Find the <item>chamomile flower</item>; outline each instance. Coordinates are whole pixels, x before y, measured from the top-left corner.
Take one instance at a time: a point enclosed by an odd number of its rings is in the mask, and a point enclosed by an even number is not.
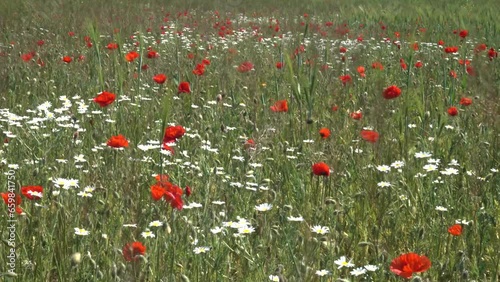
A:
[[[451,168],[447,168],[443,171],[440,171],[441,174],[446,175],[458,175],[458,170],[454,168],[450,167]]]
[[[255,232],[255,228],[251,226],[244,226],[239,228],[238,229],[238,234],[249,234]]]
[[[206,252],[210,251],[210,247],[197,247],[192,251],[196,254],[206,253]]]
[[[157,220],[156,220],[154,221],[153,221],[149,223],[149,227],[159,227],[163,226],[163,223],[161,221]]]
[[[372,265],[365,265],[364,267],[367,271],[371,271],[372,272],[378,270],[378,266]]]
[[[434,164],[428,164],[424,165],[423,169],[427,172],[429,172],[437,170],[438,167]]]
[[[146,231],[141,233],[141,236],[144,238],[155,238],[155,234],[152,232],[148,230]]]
[[[87,197],[91,197],[93,196],[92,193],[84,191],[81,191],[77,193],[78,196],[86,198]]]
[[[313,226],[311,229],[312,232],[315,233],[322,235],[329,233],[330,231],[329,227],[325,226],[315,225],[317,226]]]
[[[75,232],[76,235],[85,236],[89,235],[90,233],[90,232],[84,229],[80,228],[74,228]]]
[[[382,182],[377,183],[377,186],[383,188],[387,187],[391,187],[393,185],[389,182],[382,181]]]
[[[350,274],[354,276],[359,276],[364,274],[368,271],[364,268],[362,267],[358,267],[360,268],[357,268],[351,271]]]
[[[273,204],[264,203],[263,204],[255,206],[255,210],[260,211],[262,212],[271,210],[273,206],[271,205]]]
[[[325,269],[321,270],[318,270],[314,273],[318,276],[322,277],[330,274],[331,272]]]
[[[293,222],[300,222],[304,221],[304,218],[303,217],[299,215],[298,217],[291,216],[287,217],[287,220]]]
[[[414,154],[415,158],[429,158],[433,155],[429,152],[418,152]]]
[[[333,262],[339,266],[338,269],[341,269],[342,267],[346,267],[350,268],[355,266],[352,262],[352,260],[350,260],[348,261],[346,256],[342,256],[338,259]]]
[[[448,209],[442,206],[436,206],[435,210],[437,211],[441,211],[444,212],[448,211]]]
[[[390,166],[384,165],[380,165],[376,167],[377,170],[381,172],[387,173],[390,172],[391,168]]]

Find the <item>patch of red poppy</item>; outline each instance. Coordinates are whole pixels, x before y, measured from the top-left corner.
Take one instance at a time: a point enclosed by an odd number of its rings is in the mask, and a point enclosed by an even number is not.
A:
[[[468,30],[467,30],[463,29],[465,30],[460,30],[459,35],[461,38],[465,39],[468,35]]]
[[[444,48],[445,53],[454,53],[458,52],[458,47],[454,46],[450,46],[452,47],[448,47]]]
[[[139,57],[139,53],[135,51],[131,51],[125,55],[125,59],[127,62],[131,62],[138,58]]]
[[[352,82],[352,80],[351,76],[347,74],[348,75],[343,75],[339,77],[339,78],[344,86],[348,83]]]
[[[328,165],[326,163],[322,162],[319,162],[312,165],[312,171],[314,175],[321,176],[329,176],[330,174],[330,169]]]
[[[121,148],[128,147],[129,145],[128,141],[124,136],[120,134],[121,135],[113,136],[108,140],[107,145],[107,146],[115,148]]]
[[[37,195],[33,195],[32,192],[36,192],[36,194],[40,193],[41,195],[43,192],[43,187],[41,186],[23,186],[22,188],[21,186],[21,191],[22,195],[31,200],[37,200],[41,199],[42,196]]]
[[[401,89],[399,88],[395,85],[392,85],[383,90],[383,97],[386,99],[393,99],[399,97],[401,94]]]
[[[182,83],[181,81],[178,87],[178,93],[191,93],[190,85],[189,82],[183,81]]]
[[[462,225],[458,224],[456,224],[452,225],[452,226],[448,228],[448,233],[454,236],[460,236],[462,233]]]
[[[104,91],[100,93],[92,100],[96,103],[99,104],[100,107],[105,107],[111,104],[115,101],[116,97],[117,96],[113,93],[105,91]]]
[[[421,256],[415,253],[408,253],[400,256],[396,258],[391,262],[390,269],[393,273],[397,275],[408,279],[412,277],[413,273],[417,273],[424,272],[431,267],[431,261],[425,256]]]
[[[250,71],[254,69],[254,65],[250,61],[246,61],[242,63],[237,67],[237,71],[241,73],[245,73]]]
[[[498,53],[497,52],[494,48],[490,48],[488,51],[488,55],[491,61],[494,58],[498,57]]]
[[[362,139],[366,141],[371,143],[375,143],[378,141],[379,137],[379,133],[375,132],[377,131],[369,130],[363,130],[362,129],[361,134]]]
[[[288,104],[287,100],[280,100],[276,102],[275,103],[274,105],[270,106],[270,110],[274,112],[287,112],[288,110]]]
[[[277,62],[276,65],[277,70],[278,69],[282,69],[284,65],[282,62]]]
[[[62,56],[62,61],[68,64],[72,62],[72,58],[69,56],[64,56],[63,58]]]
[[[137,242],[127,243],[122,249],[122,251],[124,259],[129,262],[134,261],[138,261],[140,258],[140,256],[144,256],[146,252],[146,247],[140,242],[135,241]]]
[[[350,117],[355,120],[360,120],[362,117],[363,116],[361,111],[358,111],[350,113]]]
[[[17,214],[22,214],[23,212],[22,208],[20,206],[21,202],[22,204],[22,200],[21,196],[12,192],[9,192],[5,193],[0,193],[0,195],[3,199],[5,203],[8,207],[9,211],[9,213],[12,213],[14,211],[13,208],[12,204],[16,205],[15,206],[15,211]]]
[[[415,64],[415,68],[419,68],[423,67],[423,63],[421,61],[417,61]]]
[[[372,62],[372,68],[375,69],[384,70],[384,68],[382,64],[383,63],[378,62],[374,62],[373,64]]]
[[[116,43],[109,43],[106,47],[106,49],[111,50],[119,49],[118,48],[118,44]]]
[[[324,139],[328,138],[331,134],[330,130],[327,128],[321,128],[319,131],[320,136]]]
[[[167,80],[167,76],[164,74],[158,74],[154,76],[153,75],[153,79],[156,83],[160,84],[164,84],[166,81]]]
[[[168,126],[165,130],[164,138],[163,139],[163,143],[170,143],[174,142],[178,139],[182,137],[185,133],[186,132],[184,128],[180,125],[176,125],[178,126]]]
[[[458,110],[457,108],[452,106],[453,107],[449,107],[447,110],[448,115],[453,116],[459,115],[458,114]]]
[[[357,71],[361,77],[364,77],[362,78],[366,77],[365,71],[366,71],[365,67],[363,66],[358,66],[357,69]]]
[[[32,61],[31,60],[33,57],[33,53],[31,52],[29,53],[21,54],[21,59],[26,62]]]
[[[192,72],[194,74],[198,76],[202,76],[205,72],[205,64],[201,63],[202,64],[197,64],[195,68]]]
[[[157,52],[153,50],[151,50],[147,52],[147,58],[151,59],[158,58],[159,56]]]
[[[471,105],[473,101],[472,100],[471,98],[464,97],[463,96],[460,100],[459,104],[463,106],[467,106]]]

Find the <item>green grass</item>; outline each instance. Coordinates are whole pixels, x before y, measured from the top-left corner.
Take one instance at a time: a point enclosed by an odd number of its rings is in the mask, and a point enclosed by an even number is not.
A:
[[[392,260],[404,253],[413,252],[429,257],[432,267],[419,275],[424,281],[497,281],[500,276],[499,191],[499,120],[500,58],[488,59],[487,50],[500,48],[496,1],[457,1],[446,5],[430,1],[283,1],[274,5],[260,0],[247,5],[223,0],[207,3],[193,0],[182,5],[155,1],[145,4],[128,1],[88,1],[72,4],[34,0],[0,4],[0,86],[2,138],[0,192],[5,192],[10,184],[8,174],[14,172],[16,194],[23,186],[40,185],[44,188],[42,200],[32,201],[23,196],[24,215],[16,215],[16,281],[269,281],[269,275],[281,275],[289,281],[402,281],[389,268]],[[184,204],[201,203],[201,207],[174,211],[166,201],[153,201],[150,188],[155,183],[154,174],[168,174],[172,183],[194,190],[190,197],[183,196]],[[161,141],[167,124],[182,125],[188,132],[176,143],[174,156],[161,155],[158,149],[143,151],[138,148],[149,140]],[[235,237],[236,230],[228,227],[215,235],[209,230],[240,218],[246,219],[256,232]],[[138,262],[127,262],[122,255],[124,244],[140,241],[147,247],[145,255]],[[337,268],[335,261],[346,255],[357,268],[370,264],[379,268],[358,277],[349,274],[354,268]],[[91,100],[103,90],[116,93],[117,101],[103,109]],[[131,144],[123,150],[115,150],[104,145],[111,136],[123,134]],[[415,158],[416,152],[428,152],[440,162],[436,171],[426,172],[423,168],[430,158]],[[311,165],[323,161],[334,171],[327,177],[312,175]],[[80,188],[58,189],[52,180],[59,178],[78,179]],[[360,131],[369,126],[381,135],[374,145],[361,139]],[[382,91],[392,84],[402,89],[400,98],[383,100]],[[461,236],[452,236],[446,230],[458,220],[467,220]],[[290,110],[281,114],[269,110],[275,101],[286,99]],[[9,248],[6,240],[0,260],[2,274],[7,272]],[[202,77],[191,72],[205,57],[211,61]],[[375,167],[390,164],[403,160],[404,166],[384,174]],[[177,95],[177,86],[180,81],[190,81],[192,93]],[[48,110],[55,118],[33,122],[48,114],[36,108],[47,101],[53,105]],[[248,73],[238,73],[234,67],[250,60],[256,67]],[[459,47],[458,55],[445,54],[436,42]],[[476,75],[469,75],[457,59],[469,59]],[[160,72],[168,75],[168,82],[159,86],[151,78]],[[8,226],[8,212],[5,204],[0,212],[0,225]],[[316,225],[329,227],[330,232],[319,236],[310,229]],[[222,24],[235,33],[221,40],[218,33]],[[125,54],[135,49],[140,55],[134,62],[125,62]],[[77,196],[87,185],[95,188],[90,198]],[[317,131],[326,126],[332,135],[323,141]],[[274,205],[270,211],[256,211],[255,206],[265,203]],[[54,110],[63,107],[62,95],[72,102],[63,113]],[[463,29],[470,31],[465,41],[452,31]],[[466,107],[459,104],[461,97],[471,97],[474,103]],[[148,46],[159,53],[159,58],[147,59]],[[350,74],[352,82],[343,86],[338,76]],[[457,106],[459,114],[453,117],[446,114],[449,106]],[[91,231],[88,236],[76,236],[74,227]],[[482,42],[489,48],[475,55],[474,48]],[[349,113],[361,110],[362,120],[353,120]],[[365,66],[367,78],[361,78],[355,68]],[[26,63],[20,56],[33,51],[37,53]],[[454,166],[457,175],[445,175],[440,172]],[[193,250],[203,245],[211,250],[197,255]],[[247,139],[255,140],[255,150],[244,147]],[[400,48],[393,44],[395,31],[400,33]],[[143,238],[141,234],[149,228],[156,238]],[[104,48],[112,41],[120,46],[115,51]],[[288,221],[288,216],[303,216],[303,222]],[[155,219],[164,222],[162,227],[148,227]],[[324,269],[332,272],[321,278],[314,272]],[[373,62],[382,62],[384,70],[372,69]],[[85,163],[75,163],[74,157],[83,154]],[[10,235],[6,227],[0,232],[5,241]],[[93,45],[88,49],[83,37],[88,35]],[[72,56],[72,63],[62,63],[62,56]],[[81,253],[81,261],[76,264],[71,255]],[[400,59],[405,60],[409,71],[401,70]],[[347,47],[344,61],[338,48]],[[449,77],[449,70],[457,71],[457,79]],[[413,67],[418,60],[425,64],[421,69]],[[389,182],[391,187],[378,187],[379,182]],[[280,70],[275,68],[277,61],[286,65]],[[306,52],[293,52],[303,44]],[[436,210],[439,205],[448,209],[444,212]],[[418,41],[418,52],[411,47]],[[455,159],[459,166],[448,165]],[[43,47],[35,43],[44,39]]]

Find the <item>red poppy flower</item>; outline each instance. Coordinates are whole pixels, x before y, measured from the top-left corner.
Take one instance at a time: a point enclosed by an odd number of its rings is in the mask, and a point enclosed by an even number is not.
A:
[[[170,143],[174,142],[178,139],[182,137],[185,133],[186,132],[184,128],[180,125],[176,125],[178,126],[168,126],[165,130],[164,138],[163,139],[163,143]]]
[[[362,112],[358,111],[350,113],[350,117],[355,120],[360,120],[362,117]]]
[[[460,236],[462,233],[462,225],[458,224],[455,224],[448,228],[448,233],[449,233],[454,236]]]
[[[185,189],[185,193],[188,198],[192,193],[192,189],[188,186],[186,186]]]
[[[246,149],[255,148],[255,144],[256,145],[254,140],[252,139],[248,139],[244,144],[244,148]]]
[[[401,95],[401,89],[400,89],[395,85],[394,85],[387,87],[383,92],[383,97],[386,99],[393,99]]]
[[[460,30],[459,35],[461,38],[466,38],[468,35],[468,30]]]
[[[343,85],[347,85],[345,84],[352,82],[352,79],[350,75],[343,75],[338,78],[341,80],[341,81]]]
[[[167,76],[164,74],[158,74],[154,76],[153,79],[156,83],[160,84],[164,84],[167,79]]]
[[[476,74],[475,69],[471,66],[470,65],[466,67],[466,73],[471,76],[475,76]]]
[[[376,62],[372,63],[372,68],[374,69],[379,68],[377,69],[382,70],[384,69],[383,65],[379,62]]]
[[[25,187],[21,187],[21,193],[27,198],[31,200],[37,200],[41,199],[43,191],[43,187],[41,186],[23,186]]]
[[[400,256],[392,261],[390,266],[390,270],[397,275],[408,279],[412,277],[413,273],[417,273],[424,272],[431,267],[431,261],[425,256],[421,256],[415,253],[408,253]]]
[[[127,243],[123,248],[122,251],[124,259],[129,262],[133,261],[137,261],[141,258],[138,256],[144,256],[146,251],[146,247],[140,242],[135,242],[131,243]]]
[[[452,46],[453,47],[448,47],[444,48],[445,53],[454,53],[458,52],[458,47]]]
[[[165,188],[161,187],[163,186],[161,185],[156,184],[151,186],[151,193],[153,200],[158,201],[161,199],[162,199],[166,192]]]
[[[19,207],[22,202],[21,196],[11,192],[6,192],[8,193],[0,193],[0,194],[3,199],[5,203],[8,206],[9,210],[9,214],[11,211],[11,205],[15,200],[15,209],[16,213],[21,214],[23,213],[23,210]]]
[[[135,51],[131,51],[125,55],[125,58],[127,62],[131,62],[135,60],[135,59],[139,57],[139,53],[138,53]]]
[[[471,98],[463,97],[460,100],[460,105],[464,106],[468,106],[472,104],[472,100]]]
[[[202,64],[206,65],[210,65],[211,63],[212,62],[208,59],[206,58],[202,60]]]
[[[377,131],[369,130],[362,130],[361,133],[361,137],[366,141],[371,143],[375,143],[378,141],[379,137],[379,133],[375,132]]]
[[[106,47],[106,49],[111,50],[119,49],[118,48],[118,44],[116,43],[109,43]]]
[[[439,40],[438,43],[439,46],[443,46],[444,45],[444,41],[443,40]]]
[[[328,138],[331,134],[330,130],[327,128],[321,128],[319,131],[320,136],[324,139]]]
[[[104,91],[103,91],[96,96],[93,101],[98,104],[101,106],[99,107],[105,107],[109,105],[115,101],[116,97],[116,95],[110,92]]]
[[[72,60],[73,59],[69,56],[66,56],[62,57],[63,62],[68,63],[70,63]]]
[[[491,61],[494,58],[498,57],[498,55],[497,50],[496,52],[494,48],[490,48],[488,52],[488,55]]]
[[[487,49],[487,45],[483,43],[482,43],[478,45],[477,45],[475,49],[474,50],[475,53],[479,53],[486,50]]]
[[[346,47],[343,47],[343,46],[339,48],[339,52],[342,53],[346,53],[347,51]]]
[[[287,112],[288,110],[288,105],[287,100],[279,100],[272,106],[270,106],[271,111],[276,112]]]
[[[277,70],[278,69],[282,69],[284,64],[281,62],[277,62],[276,65]]]
[[[37,43],[38,46],[43,46],[45,43],[45,41],[43,40],[38,40]]]
[[[237,71],[241,73],[245,73],[251,71],[253,68],[254,70],[254,65],[250,62],[249,61],[245,61],[238,66]]]
[[[319,162],[312,165],[312,171],[314,175],[323,176],[329,176],[330,174],[330,169],[328,165],[326,163],[322,162]]]
[[[33,58],[33,54],[31,53],[26,53],[21,55],[21,59],[26,62],[32,61],[30,60]]]
[[[415,64],[416,69],[417,68],[419,68],[423,67],[423,63],[421,61],[417,61]]]
[[[180,83],[178,87],[178,93],[191,93],[190,85],[189,82],[186,82],[184,81]]]
[[[448,115],[453,116],[459,115],[458,114],[458,109],[455,107],[449,107],[447,111]]]
[[[205,72],[205,64],[197,64],[196,68],[192,71],[193,73],[194,74],[198,76],[202,76]]]
[[[365,70],[366,72],[365,67],[361,66],[358,66],[357,68],[357,72],[359,73],[361,77],[366,77]]]
[[[333,112],[339,111],[338,110],[338,106],[337,105],[333,105],[331,109]]]
[[[113,136],[108,140],[107,145],[108,146],[115,148],[122,148],[130,146],[127,140],[124,136],[120,134],[121,135]]]
[[[413,43],[412,47],[414,51],[418,51],[419,49],[419,45],[416,41],[415,43]]]
[[[156,181],[161,183],[164,182],[168,182],[169,178],[169,176],[165,174],[159,174],[155,176],[155,179],[158,180]]]
[[[148,51],[147,56],[147,58],[151,59],[158,58],[159,56],[157,52],[153,50],[149,50],[151,51]]]
[[[457,78],[457,75],[455,71],[454,70],[450,70],[449,74],[451,76],[449,77],[456,78]]]

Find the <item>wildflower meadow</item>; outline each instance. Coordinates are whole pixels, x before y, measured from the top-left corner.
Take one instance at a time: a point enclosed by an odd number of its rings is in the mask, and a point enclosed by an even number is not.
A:
[[[499,5],[494,1],[373,0],[249,1],[240,0],[188,1],[55,1],[27,0],[0,2],[0,193],[0,223],[1,229],[0,276],[2,281],[433,281],[498,281],[500,277],[500,118],[500,38]]]

